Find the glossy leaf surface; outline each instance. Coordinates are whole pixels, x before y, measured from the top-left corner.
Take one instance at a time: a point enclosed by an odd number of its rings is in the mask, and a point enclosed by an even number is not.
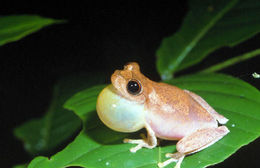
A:
[[[31,120],[16,128],[14,131],[15,136],[20,139],[24,142],[25,149],[32,154],[37,154],[49,151],[58,146],[62,142],[69,138],[73,133],[80,128],[81,122],[79,118],[71,111],[64,109],[63,105],[67,99],[76,93],[84,88],[89,87],[95,84],[103,82],[103,75],[100,74],[99,78],[88,80],[90,77],[86,75],[77,75],[65,78],[59,81],[54,88],[53,98],[51,101],[49,109],[43,117],[39,119],[35,119]]]
[[[42,28],[55,23],[59,23],[63,21],[49,18],[46,18],[35,15],[13,15],[11,16],[1,16],[0,19],[0,46],[5,44],[11,42],[19,40],[24,37],[37,31],[41,29]]]
[[[260,13],[260,1],[254,0],[243,1],[234,0],[228,1],[224,0],[202,1],[199,2],[194,0],[190,0],[189,5],[190,9],[183,22],[178,32],[171,36],[164,39],[160,47],[157,51],[157,68],[163,80],[172,78],[173,73],[191,66],[197,63],[207,56],[208,54],[221,47],[226,46],[234,46],[248,39],[256,34],[260,31],[260,17],[258,17]]]
[[[97,117],[93,104],[97,98],[90,97],[86,100],[88,94],[93,96],[101,90],[103,86],[97,86],[96,89],[91,88],[78,93],[69,100],[69,105],[64,105],[68,108],[74,109],[77,114],[84,118],[84,122],[85,128],[75,140],[63,150],[49,159],[41,156],[36,158],[30,163],[29,168],[42,168],[46,167],[53,168],[58,168],[72,166],[80,166],[90,168],[100,168],[107,167],[116,168],[120,167],[125,168],[156,168],[158,162],[166,160],[165,153],[171,152],[175,152],[175,142],[171,142],[153,149],[142,149],[136,153],[131,153],[128,149],[134,145],[122,143],[123,138],[129,136],[138,137],[138,134],[130,134],[114,132],[103,125]],[[200,95],[221,114],[229,119],[227,126],[231,132],[222,139],[213,145],[199,152],[185,158],[182,164],[182,168],[196,167],[201,168],[221,162],[227,158],[242,146],[247,144],[260,136],[260,92],[249,84],[235,78],[229,76],[218,74],[197,74],[174,79],[167,82],[192,91]],[[74,107],[73,101],[82,97],[87,104],[78,107],[77,100]],[[168,168],[173,167],[174,163],[166,167]]]

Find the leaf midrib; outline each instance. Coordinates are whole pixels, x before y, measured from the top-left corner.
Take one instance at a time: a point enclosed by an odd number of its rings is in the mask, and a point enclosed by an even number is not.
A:
[[[50,132],[52,125],[53,116],[54,114],[53,115],[56,105],[57,107],[58,100],[57,102],[59,92],[59,88],[57,87],[55,87],[53,93],[54,91],[53,96],[53,97],[51,101],[52,102],[48,110],[48,112],[46,116],[45,126],[46,130],[46,134],[43,134],[46,136],[43,136],[44,141],[45,139],[46,145],[47,146],[48,146],[50,138]]]
[[[199,40],[203,37],[214,24],[215,23],[233,6],[234,6],[237,1],[238,0],[234,0],[230,2],[214,17],[213,18],[213,19],[206,24],[199,32],[187,45],[182,51],[179,55],[176,60],[172,60],[170,64],[171,65],[170,67],[173,71],[178,68],[177,67],[184,59],[188,54],[194,47]]]

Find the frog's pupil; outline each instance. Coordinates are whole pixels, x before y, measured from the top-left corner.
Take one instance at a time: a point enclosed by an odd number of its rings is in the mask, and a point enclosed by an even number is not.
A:
[[[141,88],[140,84],[136,81],[129,81],[127,87],[128,92],[131,94],[135,95],[139,93],[140,93],[141,89]]]

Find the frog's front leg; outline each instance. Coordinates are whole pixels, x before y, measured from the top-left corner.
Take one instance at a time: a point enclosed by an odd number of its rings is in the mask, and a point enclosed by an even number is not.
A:
[[[186,155],[194,153],[199,151],[213,144],[219,140],[229,132],[228,128],[225,126],[219,126],[221,127],[213,128],[209,128],[197,130],[197,131],[187,136],[186,136],[179,141],[176,146],[177,152],[173,154],[166,154],[166,157],[170,157],[170,159],[162,163],[158,163],[158,166],[161,168],[173,162],[177,162],[175,168],[180,168],[181,163],[185,156]]]
[[[157,146],[157,139],[154,132],[149,126],[150,125],[146,125],[145,127],[147,131],[147,137],[145,137],[145,135],[141,134],[142,139],[124,139],[124,143],[125,143],[137,144],[138,145],[134,147],[129,150],[133,153],[134,153],[143,147],[151,149]]]

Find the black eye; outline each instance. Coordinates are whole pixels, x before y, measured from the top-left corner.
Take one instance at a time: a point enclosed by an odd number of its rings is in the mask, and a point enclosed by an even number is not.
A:
[[[132,80],[128,82],[127,87],[127,91],[131,94],[136,95],[140,93],[141,91],[141,86],[139,82],[134,80]]]

